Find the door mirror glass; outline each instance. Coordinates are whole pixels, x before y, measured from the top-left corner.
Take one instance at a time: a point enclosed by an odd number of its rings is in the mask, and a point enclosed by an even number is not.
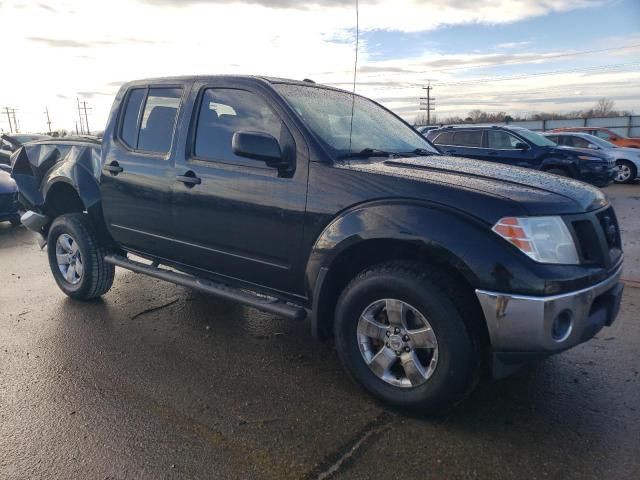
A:
[[[530,148],[528,144],[524,142],[518,142],[517,144],[516,142],[515,148],[521,150],[527,150]]]
[[[247,158],[263,161],[270,167],[281,169],[289,165],[284,161],[281,149],[278,140],[270,134],[258,132],[238,131],[233,134],[232,141],[232,150],[235,155]]]

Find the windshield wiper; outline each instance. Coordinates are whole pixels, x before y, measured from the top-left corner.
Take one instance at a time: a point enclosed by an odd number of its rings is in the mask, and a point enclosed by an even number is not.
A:
[[[372,148],[366,148],[358,152],[352,152],[346,153],[340,156],[340,158],[366,158],[378,156],[387,157],[398,155],[398,152],[390,152],[378,149]]]

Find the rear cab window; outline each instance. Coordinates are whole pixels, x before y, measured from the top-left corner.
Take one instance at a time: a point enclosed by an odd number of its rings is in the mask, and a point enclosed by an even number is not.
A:
[[[120,140],[133,150],[150,153],[167,154],[170,150],[175,130],[175,125],[182,95],[182,87],[155,87],[153,88],[135,88],[129,91],[125,104],[125,108],[120,130]]]

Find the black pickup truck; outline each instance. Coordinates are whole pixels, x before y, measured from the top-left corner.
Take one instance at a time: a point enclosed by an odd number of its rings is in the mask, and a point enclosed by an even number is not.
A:
[[[310,82],[258,77],[214,76],[144,80],[125,84],[116,96],[102,143],[89,139],[47,140],[25,146],[12,155],[13,172],[24,208],[23,223],[41,235],[57,285],[70,297],[85,300],[105,294],[113,283],[115,265],[297,320],[308,318],[314,337],[334,338],[338,353],[348,373],[375,396],[393,405],[433,412],[457,403],[485,373],[503,376],[524,362],[568,349],[587,340],[616,318],[622,293],[620,279],[623,257],[615,212],[599,190],[581,182],[531,170],[441,155],[429,142],[397,116],[369,99]]]

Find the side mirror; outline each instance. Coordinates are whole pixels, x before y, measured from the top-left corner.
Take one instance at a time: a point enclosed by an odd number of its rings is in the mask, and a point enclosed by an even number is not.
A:
[[[11,146],[7,144],[4,143],[0,145],[0,150],[8,152],[13,152],[13,150]]]
[[[515,148],[521,150],[527,150],[530,148],[528,144],[523,142],[519,142],[515,144]]]
[[[590,143],[587,147],[590,149],[597,150],[601,149],[600,148],[600,147],[594,144]]]
[[[269,166],[274,168],[281,169],[290,167],[283,157],[281,149],[278,140],[271,135],[259,132],[239,131],[233,134],[232,141],[232,149],[233,153],[239,156],[253,159],[263,161]]]

